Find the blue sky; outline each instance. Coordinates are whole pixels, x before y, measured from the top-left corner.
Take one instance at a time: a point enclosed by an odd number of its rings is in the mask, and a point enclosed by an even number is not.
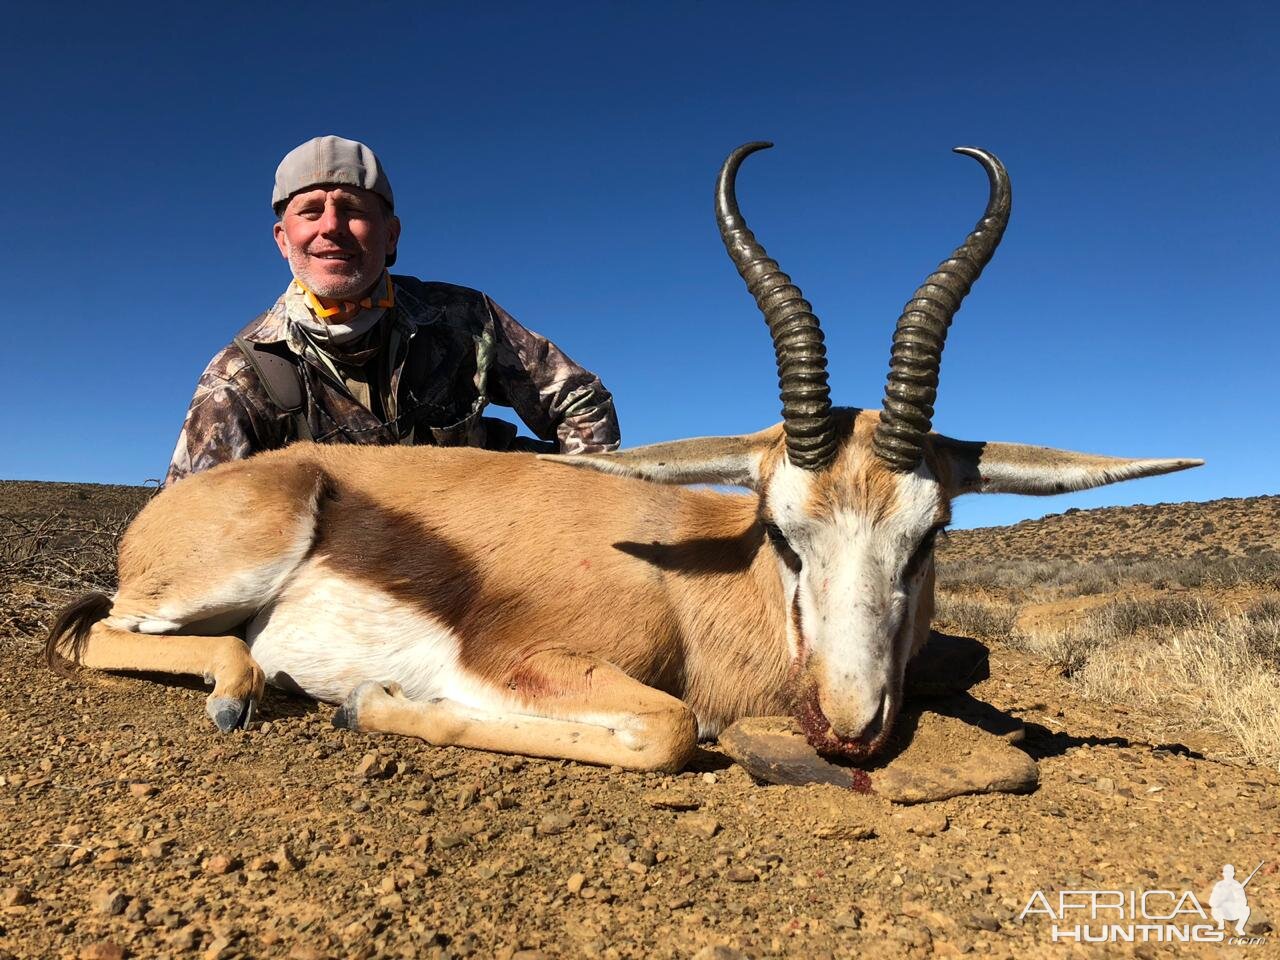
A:
[[[714,175],[728,150],[753,138],[778,144],[745,164],[738,192],[751,227],[812,300],[828,338],[834,399],[849,406],[879,403],[893,322],[913,289],[980,216],[987,189],[980,167],[949,148],[974,143],[1002,157],[1014,181],[1014,220],[996,257],[958,315],[946,350],[935,428],[966,439],[1014,440],[1122,455],[1204,456],[1203,469],[1060,498],[969,497],[956,504],[959,526],[1003,523],[1077,506],[1205,499],[1276,492],[1277,202],[1280,15],[1266,3],[886,4],[821,3],[311,4],[180,6],[176,5],[10,5],[0,46],[7,148],[0,157],[10,226],[1,263],[5,340],[1,358],[0,478],[136,483],[162,476],[195,381],[210,356],[282,290],[289,276],[271,241],[270,183],[278,158],[303,139],[329,132],[369,142],[389,170],[405,229],[397,271],[476,286],[600,375],[617,397],[625,444],[759,429],[779,418],[772,354],[764,324],[722,249],[710,214]]]

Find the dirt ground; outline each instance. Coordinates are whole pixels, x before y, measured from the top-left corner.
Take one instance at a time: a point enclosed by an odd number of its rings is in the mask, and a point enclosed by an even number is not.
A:
[[[1230,761],[1228,746],[1207,730],[1173,743],[1152,742],[1141,714],[1084,701],[1059,669],[1011,647],[991,642],[990,675],[969,693],[1025,722],[1023,748],[1040,763],[1040,787],[1028,795],[968,796],[908,807],[830,787],[760,786],[711,746],[691,770],[672,777],[450,749],[333,729],[330,708],[270,690],[254,729],[221,737],[204,714],[204,689],[157,678],[83,673],[73,682],[54,676],[38,661],[40,630],[71,593],[10,575],[0,586],[0,957],[459,957],[540,958],[929,957],[1280,956],[1280,772]],[[1037,890],[1056,908],[1061,890],[1192,892],[1207,911],[1210,890],[1228,862],[1243,876],[1262,863],[1248,888],[1253,944],[1237,945],[1054,943],[1044,910],[1019,918]],[[87,517],[135,507],[142,494],[60,485],[2,484],[0,512],[29,524],[60,508]],[[982,552],[983,543],[1034,553],[1035,527],[959,533],[947,549]],[[1106,511],[1092,511],[1091,527],[1074,547],[1117,542]],[[1062,927],[1103,923],[1077,911]]]

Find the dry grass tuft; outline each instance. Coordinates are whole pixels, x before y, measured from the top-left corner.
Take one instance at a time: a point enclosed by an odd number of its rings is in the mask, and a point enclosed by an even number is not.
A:
[[[1280,662],[1259,650],[1257,638],[1258,621],[1249,614],[1223,617],[1206,616],[1197,623],[1185,626],[1166,642],[1155,647],[1113,645],[1099,648],[1073,676],[1086,696],[1103,701],[1117,701],[1144,707],[1151,716],[1195,715],[1201,724],[1233,738],[1247,761],[1275,766],[1280,763]],[[1274,642],[1276,621],[1270,620],[1270,638]]]
[[[1171,731],[1188,719],[1233,738],[1248,761],[1280,766],[1280,595],[1267,595],[1242,612],[1223,613],[1207,603],[1184,597],[1121,600],[1094,610],[1070,623],[1014,630],[1009,639],[1013,645],[1058,664],[1088,698],[1140,707],[1154,720],[1163,718]]]
[[[939,593],[936,599],[935,621],[948,627],[954,631],[969,636],[993,639],[1006,639],[1013,630],[1017,612],[1016,606],[1008,602],[946,593]]]

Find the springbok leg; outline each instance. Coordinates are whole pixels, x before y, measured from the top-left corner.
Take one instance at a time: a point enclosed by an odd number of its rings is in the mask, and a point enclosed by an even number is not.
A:
[[[215,685],[207,701],[206,711],[221,731],[226,732],[238,726],[248,726],[256,703],[261,698],[265,685],[264,674],[253,659],[246,644],[236,636],[154,635],[130,632],[101,621],[94,624],[78,659],[82,666],[99,670],[124,670],[196,675]]]
[[[527,691],[520,697],[508,693],[508,684],[495,684],[494,707],[471,707],[446,698],[423,702],[408,699],[394,686],[388,689],[375,682],[357,686],[334,717],[334,725],[350,729],[418,737],[438,746],[455,746],[585,762],[641,770],[677,771],[691,756],[696,746],[697,726],[691,710],[682,701],[635,680],[605,661],[582,655],[555,652],[538,654],[522,662],[515,676],[522,679]]]

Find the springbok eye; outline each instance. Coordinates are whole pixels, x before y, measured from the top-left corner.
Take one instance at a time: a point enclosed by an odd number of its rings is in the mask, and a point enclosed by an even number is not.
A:
[[[910,580],[918,573],[932,552],[937,535],[945,529],[946,524],[939,524],[929,530],[913,552],[904,570],[904,580]]]
[[[764,527],[766,534],[774,548],[787,566],[796,574],[800,571],[802,564],[799,556],[794,550],[780,528],[772,522],[765,522]]]

